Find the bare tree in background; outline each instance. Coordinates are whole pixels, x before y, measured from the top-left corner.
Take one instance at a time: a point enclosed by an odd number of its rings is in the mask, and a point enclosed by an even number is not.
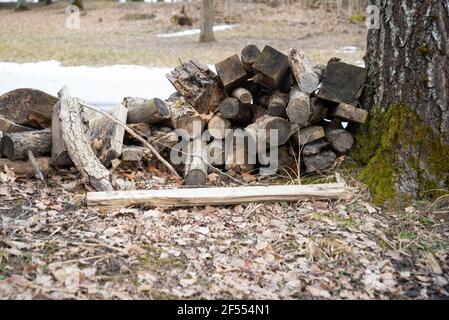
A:
[[[213,0],[202,0],[201,3],[201,14],[200,21],[201,29],[200,38],[200,42],[209,42],[214,41],[213,27],[214,11],[213,4]]]

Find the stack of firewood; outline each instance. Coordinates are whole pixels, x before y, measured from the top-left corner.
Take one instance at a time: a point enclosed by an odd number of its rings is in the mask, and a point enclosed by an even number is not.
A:
[[[57,98],[35,89],[19,89],[0,95],[0,173],[6,167],[20,177],[46,177],[51,167],[57,169],[75,166],[96,190],[112,190],[110,168],[122,166],[144,167],[145,163],[156,161],[184,175],[185,185],[204,185],[209,172],[262,173],[269,165],[258,156],[259,149],[250,148],[251,144],[279,150],[275,168],[279,171],[292,170],[310,173],[326,171],[332,167],[338,157],[347,153],[354,144],[353,125],[365,122],[368,112],[357,107],[365,79],[365,69],[344,63],[333,57],[327,65],[313,65],[303,53],[293,48],[287,55],[267,45],[261,52],[255,45],[247,45],[242,52],[215,64],[216,73],[199,62],[189,61],[175,68],[167,77],[177,91],[167,100],[128,97],[107,113],[95,112],[79,99],[71,97],[67,89],[62,89]],[[187,141],[187,148],[180,147],[180,134],[174,129],[183,129],[182,137]],[[235,144],[237,130],[244,136],[244,145]],[[277,140],[270,139],[269,130],[277,131]],[[183,161],[172,161],[175,154],[181,155]],[[243,157],[236,155],[243,149]]]
[[[352,148],[354,141],[352,130],[357,123],[364,123],[367,117],[367,112],[357,107],[365,79],[365,69],[341,62],[338,58],[332,58],[327,65],[313,65],[305,54],[294,48],[287,55],[269,46],[260,51],[255,45],[249,45],[242,49],[240,57],[236,54],[216,64],[216,74],[206,66],[196,61],[189,61],[174,69],[167,77],[191,108],[188,116],[177,120],[175,127],[186,129],[193,128],[191,122],[200,119],[203,130],[209,130],[210,142],[192,135],[192,147],[189,151],[197,156],[192,159],[192,168],[187,167],[185,175],[187,184],[200,185],[205,183],[211,164],[226,170],[245,172],[255,172],[265,167],[260,161],[254,162],[237,161],[236,151],[228,150],[223,156],[223,162],[215,163],[216,157],[207,163],[199,155],[208,142],[208,154],[222,153],[226,149],[224,140],[227,129],[241,129],[248,139],[260,140],[261,138],[256,132],[266,132],[266,136],[262,138],[267,145],[278,149],[278,171],[292,170],[296,173],[301,166],[305,168],[305,172],[312,173],[330,169],[338,157],[345,154]],[[277,130],[278,136],[277,141],[270,141],[268,134],[271,129]],[[245,154],[251,155],[251,150],[244,150]]]

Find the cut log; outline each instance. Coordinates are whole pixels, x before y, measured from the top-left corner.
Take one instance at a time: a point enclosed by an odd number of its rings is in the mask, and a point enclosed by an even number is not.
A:
[[[326,65],[320,64],[318,64],[313,67],[315,68],[313,68],[318,77],[319,81],[321,81],[323,77],[324,73],[326,69]]]
[[[225,97],[225,93],[219,84],[217,76],[207,66],[193,60],[176,67],[173,71],[166,75],[168,79],[176,89],[197,112],[206,114],[215,113],[221,100]]]
[[[73,163],[70,157],[63,141],[60,122],[59,116],[61,104],[59,100],[55,105],[53,110],[52,117],[52,140],[51,161],[51,165],[55,168],[69,167],[73,165]],[[89,118],[86,118],[87,124]],[[87,126],[86,133],[87,135],[88,128]],[[94,114],[90,116],[95,116]],[[85,116],[87,117],[87,113]]]
[[[2,116],[0,116],[0,131],[4,133],[10,133],[21,132],[37,130],[35,128],[31,128],[26,126],[24,126],[17,124],[10,120]]]
[[[229,171],[231,170],[235,172],[242,173],[248,173],[254,170],[256,164],[250,163],[250,156],[248,153],[248,148],[247,144],[243,144],[243,148],[238,146],[235,142],[232,146],[232,150],[225,150],[225,169]]]
[[[128,97],[123,100],[122,104],[128,109],[128,114],[126,123],[133,124],[139,123],[156,124],[171,118],[170,117],[170,110],[163,101],[157,98],[148,100],[148,99]]]
[[[268,100],[267,109],[267,114],[278,117],[286,117],[286,110],[289,98],[288,95],[277,91],[270,96]]]
[[[256,202],[296,202],[301,200],[320,199],[339,199],[348,195],[347,186],[343,183],[335,183],[331,184],[291,185],[255,186],[246,187],[208,188],[157,190],[140,190],[108,192],[87,192],[87,205],[92,206],[117,206],[121,207],[137,205],[145,205],[169,207],[201,206],[216,205],[229,205]]]
[[[221,166],[225,164],[225,149],[224,140],[216,139],[210,143],[208,144],[207,149],[208,163],[213,166]]]
[[[282,145],[286,143],[289,139],[293,133],[292,127],[290,123],[285,119],[265,114],[258,118],[254,123],[250,125],[245,128],[245,132],[251,141],[256,147],[256,149],[260,142],[260,146],[264,143],[273,145]],[[277,141],[271,141],[270,134],[270,129],[277,133]]]
[[[190,106],[186,104],[184,98],[171,102],[167,102],[170,109],[171,117],[171,127],[184,131],[179,133],[184,133],[188,138],[192,138],[201,134],[204,130],[205,125],[205,121],[197,111]]]
[[[34,155],[39,156],[43,156],[50,155],[51,151],[52,141],[52,136],[51,129],[45,129],[43,130],[31,131],[25,132],[13,133],[5,134],[2,140],[2,154],[11,160],[22,160],[28,158],[27,152],[28,150],[32,151]]]
[[[328,111],[328,107],[334,103],[315,97],[311,97],[313,98],[310,98],[310,113],[308,121],[308,124],[317,124],[321,122],[325,119],[326,116]]]
[[[332,109],[329,113],[330,116],[337,117],[341,119],[345,120],[362,124],[365,123],[368,116],[368,112],[365,110],[358,108],[355,107],[351,105],[343,103],[340,103],[336,108]]]
[[[350,104],[355,103],[361,94],[366,75],[366,69],[341,62],[336,62],[334,63],[328,63],[321,82],[320,88],[317,94],[320,98],[340,103],[346,103]]]
[[[237,88],[232,91],[232,97],[236,98],[237,99],[244,105],[250,104],[252,102],[253,98],[251,92],[244,88]]]
[[[9,169],[13,171],[17,178],[30,178],[35,177],[35,170],[31,162],[27,161],[15,160],[17,161],[12,161],[8,159],[0,159],[0,172],[3,172],[5,165]],[[39,157],[35,159],[40,170],[44,177],[48,176],[50,172],[50,158],[46,157]]]
[[[236,54],[216,64],[215,67],[222,84],[226,91],[229,92],[243,84],[248,77],[246,72],[238,55]]]
[[[79,171],[86,180],[86,182],[99,191],[112,191],[111,176],[109,172],[96,157],[89,143],[84,135],[80,115],[80,107],[78,99],[71,97],[66,87],[60,90],[61,103],[59,117],[63,141],[66,147],[70,157]]]
[[[318,89],[319,81],[318,76],[314,70],[314,67],[311,63],[307,56],[302,52],[295,48],[290,50],[288,60],[289,58],[289,64],[295,78],[298,86],[301,91],[307,94],[311,94],[313,92]]]
[[[315,155],[319,153],[323,150],[329,146],[329,142],[327,140],[323,139],[320,139],[313,142],[309,143],[305,145],[304,146],[302,150],[302,155],[304,156],[308,156]]]
[[[153,157],[151,151],[147,148],[136,146],[124,146],[121,154],[121,158],[122,162],[139,162],[143,160],[150,161]]]
[[[298,170],[298,164],[294,157],[290,154],[289,145],[283,145],[278,148],[278,156],[274,163],[267,167],[260,167],[261,174],[268,175],[276,174],[277,171],[281,174],[285,174],[290,175],[295,174]]]
[[[17,124],[31,127],[39,129],[51,127],[51,117],[53,106],[57,103],[58,99],[42,91],[34,89],[16,89],[0,96],[0,115],[3,116]]]
[[[257,119],[266,114],[267,110],[267,109],[257,104],[251,104],[250,107],[253,117],[253,123]]]
[[[241,55],[241,60],[244,67],[249,76],[254,74],[253,65],[254,63],[257,59],[261,52],[260,52],[259,48],[255,45],[250,44],[250,45],[245,46],[242,50]]]
[[[188,151],[189,155],[187,158],[185,169],[185,185],[194,186],[205,185],[207,180],[208,166],[206,162],[207,160],[207,151],[205,141],[204,143],[200,137],[192,140],[189,145]]]
[[[132,123],[134,124],[129,124],[128,127],[133,130],[141,137],[145,139],[147,139],[152,136],[152,132],[150,126],[148,123]],[[132,142],[134,143],[138,141],[134,136],[127,132],[125,132],[125,135],[124,140],[127,142]]]
[[[351,133],[345,130],[340,126],[331,125],[325,127],[326,140],[328,140],[332,149],[336,151],[337,153],[342,154],[348,152],[352,147],[354,143],[354,139]]]
[[[223,118],[232,120],[239,123],[244,124],[250,123],[252,119],[251,107],[248,105],[242,105],[237,98],[225,98],[220,104],[219,109],[221,114]]]
[[[149,141],[160,154],[166,157],[168,157],[171,151],[179,141],[179,137],[178,135],[175,131],[167,132],[155,131],[149,140]]]
[[[217,139],[224,139],[226,135],[226,130],[231,128],[231,124],[229,120],[224,118],[219,115],[214,115],[208,123],[208,131],[211,136]]]
[[[319,126],[309,126],[311,127],[304,128],[300,130],[299,131],[299,140],[298,138],[298,134],[297,132],[293,134],[293,138],[296,143],[297,144],[301,146],[315,141],[321,139],[325,137],[325,132],[323,127]]]
[[[108,167],[111,165],[111,161],[120,157],[122,151],[124,135],[125,131],[124,128],[106,117],[101,115],[89,121],[90,135],[90,142],[92,149],[97,157],[104,166]],[[126,123],[128,113],[128,109],[121,104],[114,107],[109,114],[121,122]]]
[[[305,127],[309,125],[309,120],[311,112],[310,109],[310,99],[309,95],[301,91],[300,91],[298,87],[293,87],[290,94],[289,101],[287,108],[287,115],[289,119],[292,123],[297,124],[300,128]]]
[[[318,154],[304,157],[304,162],[306,167],[306,171],[307,173],[311,173],[323,171],[328,169],[332,167],[335,162],[336,158],[336,157],[335,153],[329,150],[325,150]]]
[[[284,54],[273,48],[269,46],[265,46],[263,50],[256,60],[253,65],[253,69],[263,77],[260,80],[260,82],[265,84],[274,90],[278,89],[280,85],[287,75],[289,68],[289,64],[288,57]]]

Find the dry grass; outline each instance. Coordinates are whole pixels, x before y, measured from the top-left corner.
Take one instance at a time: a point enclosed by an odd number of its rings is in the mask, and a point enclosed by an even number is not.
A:
[[[0,9],[0,61],[10,61],[23,62],[45,60],[60,60],[66,65],[91,65],[134,64],[154,66],[172,66],[177,64],[179,60],[187,60],[194,57],[204,62],[213,64],[229,55],[239,52],[246,43],[254,43],[261,46],[268,44],[285,51],[294,46],[301,48],[317,63],[324,63],[331,57],[337,55],[350,62],[360,61],[364,51],[366,32],[363,24],[350,24],[345,17],[335,17],[334,13],[317,10],[303,10],[297,5],[274,8],[258,4],[247,4],[244,13],[241,7],[217,8],[216,24],[230,23],[239,25],[236,28],[216,33],[216,42],[208,44],[197,43],[197,36],[170,38],[157,38],[156,34],[185,30],[170,23],[170,16],[180,10],[180,4],[154,4],[134,3],[120,4],[109,1],[89,1],[86,5],[86,14],[81,17],[81,30],[69,30],[65,28],[65,2],[59,2],[51,6],[37,6],[26,12],[16,13],[9,9]],[[198,28],[198,17],[199,9],[197,3],[187,3],[187,10],[195,20],[194,28]],[[336,49],[349,45],[358,46],[361,50],[355,53],[336,53]]]

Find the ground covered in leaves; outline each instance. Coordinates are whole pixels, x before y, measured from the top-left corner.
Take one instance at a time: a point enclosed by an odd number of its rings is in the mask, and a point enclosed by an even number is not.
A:
[[[85,187],[75,173],[54,176],[46,182],[20,181],[2,173],[0,188],[0,299],[170,299],[177,298],[200,299],[226,298],[275,299],[447,299],[449,295],[449,231],[446,212],[417,211],[413,206],[398,212],[385,212],[369,203],[369,196],[364,187],[355,181],[349,181],[352,191],[351,198],[334,202],[322,201],[292,203],[255,203],[244,205],[187,209],[130,208],[105,208],[85,207]],[[138,176],[122,173],[115,183],[123,188],[142,188],[159,183],[169,186],[164,179],[139,172]],[[209,180],[217,184],[219,180],[213,173]]]

